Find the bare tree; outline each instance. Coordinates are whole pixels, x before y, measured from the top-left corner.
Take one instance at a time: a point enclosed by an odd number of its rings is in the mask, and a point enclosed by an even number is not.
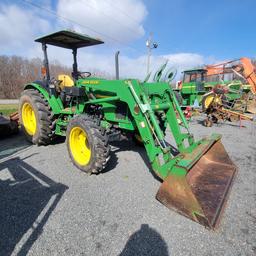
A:
[[[0,56],[0,98],[18,98],[25,84],[33,81],[41,79],[41,69],[43,65],[41,58],[36,58],[29,60],[28,59],[16,56]],[[72,70],[59,64],[51,65],[53,75],[57,77],[57,73],[66,73],[70,74]]]
[[[24,85],[29,82],[42,79],[41,70],[43,63],[41,59],[37,58],[29,59],[17,56],[6,56],[2,55],[0,58],[0,99],[8,98],[7,99],[19,98],[20,94],[23,89]],[[66,74],[71,75],[72,69],[63,65],[59,61],[55,60],[56,61],[52,61],[50,65],[51,77],[55,77],[57,79],[59,74]],[[103,71],[96,69],[92,69],[94,70],[90,70],[93,76],[102,78],[113,79],[109,74]]]

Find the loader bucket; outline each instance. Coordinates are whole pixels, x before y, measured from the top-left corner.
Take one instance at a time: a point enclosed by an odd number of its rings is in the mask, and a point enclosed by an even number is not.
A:
[[[194,165],[188,171],[186,176],[179,176],[170,174],[164,181],[158,191],[156,198],[167,207],[174,210],[187,217],[203,225],[208,228],[212,229],[216,228],[222,214],[236,171],[236,167],[229,157],[220,140],[218,140],[208,147],[208,149]],[[178,164],[176,167],[179,168]]]

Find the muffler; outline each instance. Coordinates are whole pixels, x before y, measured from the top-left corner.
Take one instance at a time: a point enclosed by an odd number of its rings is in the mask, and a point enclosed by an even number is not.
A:
[[[187,169],[187,174],[184,176],[173,175],[171,171],[169,175],[163,182],[157,193],[156,198],[167,207],[174,210],[187,217],[201,224],[210,229],[214,229],[217,227],[222,215],[228,195],[236,173],[236,167],[229,157],[220,140],[218,140],[208,147],[207,151],[203,153],[199,160],[195,162],[193,166]],[[181,168],[177,162],[176,168]],[[193,153],[188,157],[193,157]]]

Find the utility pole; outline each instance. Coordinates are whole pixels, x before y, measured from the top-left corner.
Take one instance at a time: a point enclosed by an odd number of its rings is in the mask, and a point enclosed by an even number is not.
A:
[[[158,45],[156,42],[152,42],[153,37],[153,33],[151,32],[148,39],[147,38],[146,45],[147,49],[148,47],[147,63],[147,75],[149,74],[150,70],[150,63],[151,53],[152,49],[155,49],[159,46]]]

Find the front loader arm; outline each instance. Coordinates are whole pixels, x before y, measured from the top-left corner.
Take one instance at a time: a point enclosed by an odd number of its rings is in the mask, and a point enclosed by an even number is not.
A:
[[[30,83],[25,85],[24,90],[33,89],[37,90],[38,91],[43,95],[44,99],[46,99],[51,107],[52,112],[55,114],[60,114],[64,107],[63,108],[63,104],[60,98],[58,97],[53,96],[55,95],[50,96],[50,95],[46,89],[44,88],[39,84],[35,82],[34,83]]]
[[[166,126],[170,128],[176,143],[176,146],[179,152],[184,153],[191,152],[196,147],[197,143],[195,143],[193,137],[188,130],[188,125],[176,99],[175,96],[167,83],[148,84],[148,88],[143,84],[136,80],[113,81],[112,83],[103,80],[96,84],[86,83],[86,87],[87,93],[102,93],[112,96],[107,97],[103,97],[96,99],[92,99],[86,104],[101,104],[105,115],[106,119],[113,122],[113,111],[110,107],[111,103],[114,107],[119,102],[125,102],[129,109],[131,116],[131,121],[141,137],[151,164],[153,169],[159,177],[164,179],[168,174],[179,157],[174,156],[172,152],[173,146],[167,145],[164,132],[161,128],[159,120],[156,114],[160,111],[163,111]],[[187,132],[182,132],[182,127],[184,127]],[[114,121],[118,123],[118,119]],[[184,143],[187,139],[188,143]]]

